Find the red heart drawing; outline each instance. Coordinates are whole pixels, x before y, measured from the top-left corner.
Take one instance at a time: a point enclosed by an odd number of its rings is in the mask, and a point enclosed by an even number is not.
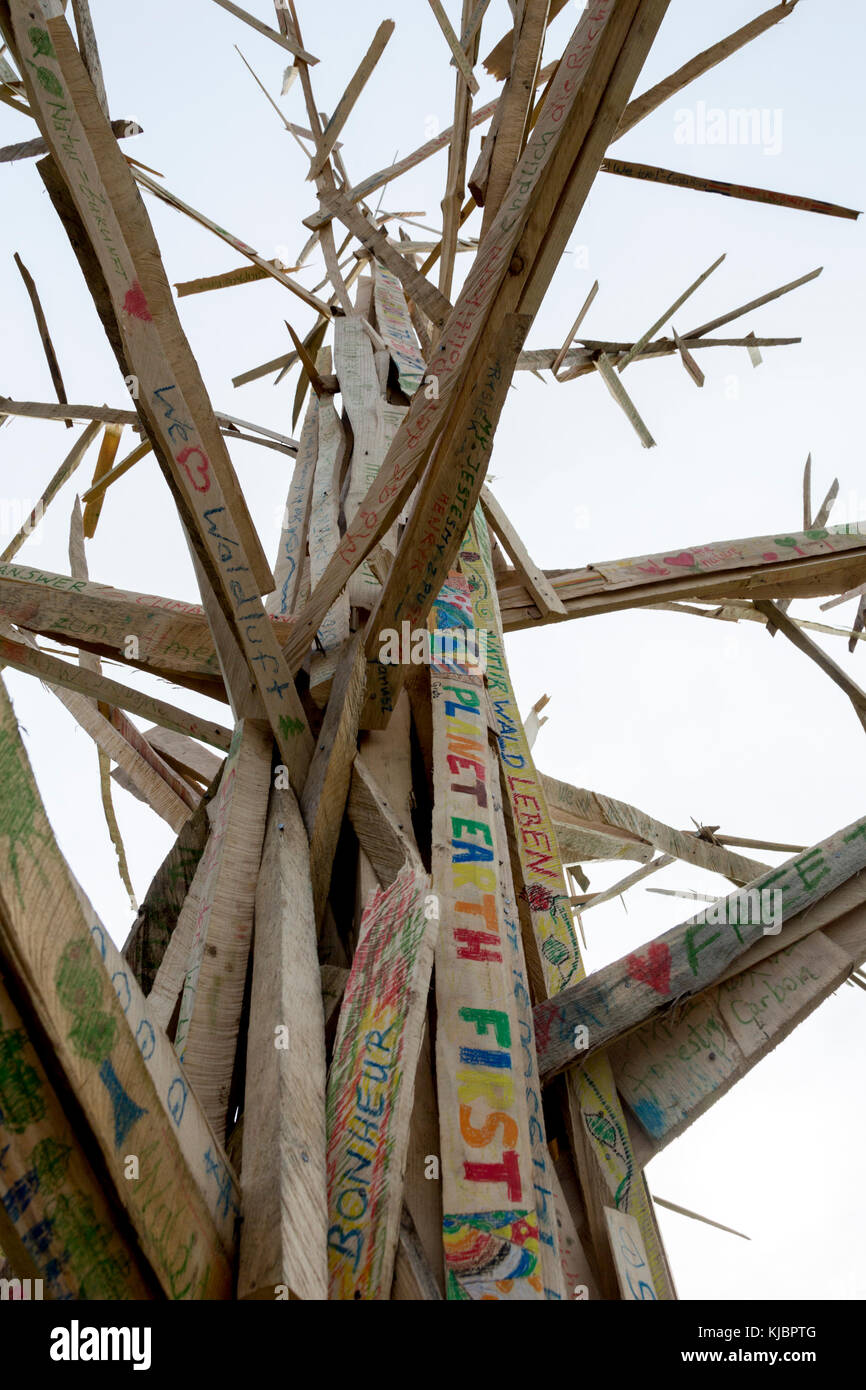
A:
[[[688,552],[682,552],[678,555],[664,557],[665,563],[687,567],[694,567],[696,563],[694,555]]]
[[[131,315],[147,323],[153,320],[143,291],[139,283],[135,281],[125,296],[124,305],[124,310]]]
[[[669,990],[671,963],[671,955],[669,947],[663,943],[652,943],[649,948],[648,961],[637,955],[629,955],[627,959],[628,970],[631,977],[640,982],[649,985],[659,994],[667,994]]]

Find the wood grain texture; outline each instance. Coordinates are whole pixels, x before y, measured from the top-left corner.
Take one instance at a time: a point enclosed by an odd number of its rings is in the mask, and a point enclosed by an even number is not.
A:
[[[341,1009],[327,1091],[328,1165],[328,1253],[330,1298],[339,1300],[390,1298],[403,1204],[403,1184],[413,1103],[415,1073],[421,1046],[439,919],[428,893],[429,879],[409,866],[388,889],[376,893],[367,906],[360,944],[353,961]]]
[[[291,678],[279,680],[286,670],[258,595],[273,588],[273,579],[261,549],[195,360],[180,325],[149,220],[127,165],[104,118],[64,19],[47,20],[45,30],[29,22],[24,0],[10,0],[11,34],[26,56],[39,48],[65,108],[65,139],[59,137],[48,92],[41,83],[28,80],[28,94],[57,164],[66,179],[83,225],[89,229],[129,362],[139,380],[138,409],[162,447],[158,454],[188,532],[248,662],[287,765],[298,782],[311,754],[311,737]],[[102,223],[95,223],[92,197],[101,199]],[[74,139],[77,162],[72,170],[68,152]],[[247,587],[237,576],[245,571]]]
[[[7,969],[25,990],[94,1133],[120,1199],[166,1295],[172,1298],[230,1298],[231,1264],[212,1214],[189,1167],[176,1128],[192,1103],[192,1093],[174,1058],[169,1075],[153,1075],[126,1012],[142,1007],[129,973],[115,988],[104,964],[114,948],[82,907],[43,810],[5,689],[0,688],[0,736],[5,794],[0,815],[0,946]],[[227,1180],[226,1203],[231,1192],[230,1172],[212,1150],[214,1196],[220,1201],[219,1181]],[[133,1152],[139,1157],[139,1179],[127,1180],[123,1155]],[[207,1154],[199,1154],[203,1170]]]
[[[4,1155],[0,1175],[0,1241],[16,1277],[41,1279],[47,1299],[76,1299],[147,1300],[157,1295],[158,1287],[146,1262],[118,1232],[118,1213],[99,1181],[0,974],[0,1051],[3,1057],[2,1106],[0,1110],[0,1151]]]
[[[324,1021],[310,878],[309,845],[297,804],[290,790],[272,790],[255,906],[255,942],[247,1051],[244,1123],[247,1137],[242,1175],[244,1218],[241,1236],[238,1297],[273,1299],[282,1285],[294,1299],[327,1299],[327,1226]]]
[[[639,1025],[667,1004],[699,994],[765,933],[751,902],[741,897],[738,889],[706,913],[699,914],[630,955],[615,962],[535,1008],[535,1022],[542,1076],[547,1077],[602,1048],[616,1033]],[[757,893],[781,893],[784,920],[816,903],[866,868],[866,820],[844,828],[807,851],[757,878],[750,887]],[[588,1029],[588,1044],[578,1052],[574,1049],[575,1031],[579,1024]],[[709,914],[716,913],[722,920],[715,926]]]
[[[309,837],[314,913],[317,924],[321,923],[330,885],[335,852],[344,816],[357,749],[358,720],[363,699],[365,666],[360,633],[346,643],[335,674],[323,723],[300,802],[300,808]]]
[[[215,803],[211,836],[197,874],[202,874],[201,894],[175,1040],[177,1052],[219,1137],[225,1134],[226,1112],[236,1050],[253,921],[253,907],[265,828],[268,789],[271,779],[271,740],[263,726],[245,720],[237,726]]]

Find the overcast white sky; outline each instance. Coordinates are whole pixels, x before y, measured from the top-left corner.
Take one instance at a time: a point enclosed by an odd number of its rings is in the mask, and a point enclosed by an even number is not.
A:
[[[802,463],[812,450],[815,508],[835,475],[841,486],[831,523],[866,517],[862,433],[864,284],[862,224],[599,175],[528,344],[558,347],[594,279],[601,288],[582,331],[595,338],[634,339],[724,250],[728,259],[674,320],[681,332],[823,264],[820,279],[725,331],[803,337],[802,345],[768,350],[756,371],[742,348],[703,353],[707,382],[700,393],[674,358],[630,367],[625,381],[659,446],[645,452],[596,377],[558,386],[521,374],[503,415],[492,464],[493,487],[540,565],[561,567],[800,527]],[[864,733],[846,698],[800,653],[754,624],[716,624],[676,614],[633,611],[512,636],[507,647],[523,712],[544,692],[552,696],[535,754],[543,771],[630,802],[682,829],[694,818],[730,833],[811,844],[863,814]],[[858,1193],[866,1135],[860,990],[844,987],[649,1167],[650,1190],[749,1233],[750,1244],[662,1210],[658,1214],[681,1298],[864,1298],[866,1215]],[[236,42],[277,97],[286,54],[207,0],[91,0],[113,117],[136,117],[146,132],[125,148],[164,174],[169,188],[269,256],[304,244],[300,221],[316,206],[303,157],[233,51]],[[865,207],[862,158],[864,9],[856,0],[802,0],[790,18],[656,112],[615,147],[623,158]],[[451,123],[455,70],[426,0],[360,6],[350,0],[300,1],[305,45],[323,60],[312,72],[318,104],[332,110],[381,18],[390,12],[397,31],[342,137],[349,175],[357,181]],[[0,168],[1,394],[51,401],[52,388],[12,251],[19,250],[38,283],[71,401],[126,406],[124,387],[71,251],[33,165],[31,160]],[[29,677],[4,673],[60,846],[119,943],[131,920],[99,803],[95,747],[55,698]],[[313,316],[274,281],[182,300],[179,311],[217,408],[289,433],[295,377],[233,389],[230,377],[289,348],[284,319],[305,332]],[[171,498],[151,456],[110,490],[88,557],[92,579],[196,602],[197,589]],[[760,11],[760,0],[673,1],[636,93]],[[0,493],[6,516],[32,506],[72,441],[63,426],[15,420],[0,432]],[[689,908],[640,888],[586,916],[590,968],[596,968],[685,919]],[[230,269],[241,258],[206,231],[150,199],[149,208],[172,282]],[[291,464],[283,455],[241,443],[231,453],[267,551],[273,555]],[[139,899],[174,838],[169,827],[120,789],[114,796]],[[678,142],[687,118],[742,106],[766,111],[767,141],[743,145]],[[65,572],[71,501],[89,483],[94,451],[19,556],[40,567]],[[439,224],[446,158],[440,154],[387,190],[382,204]],[[654,878],[654,885],[724,892],[724,880],[675,864]],[[481,46],[485,55],[511,21],[506,0],[492,0]],[[558,56],[580,8],[571,4],[551,28],[544,61]],[[32,123],[0,107],[0,144],[32,138]],[[816,639],[858,680],[866,651],[849,656],[842,638]],[[226,708],[178,691],[177,701],[226,719]],[[173,698],[165,684],[107,666],[106,671]],[[593,889],[611,884],[623,867],[589,868]],[[297,86],[282,103],[290,119],[307,122]],[[247,0],[248,8],[272,24],[270,0]],[[499,91],[479,67],[481,103]],[[854,604],[826,616],[841,626],[853,619]],[[795,615],[819,618],[817,604],[797,603]]]

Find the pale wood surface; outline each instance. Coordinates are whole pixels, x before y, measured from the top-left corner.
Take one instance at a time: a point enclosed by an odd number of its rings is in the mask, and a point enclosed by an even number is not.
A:
[[[428,909],[429,879],[408,867],[389,888],[373,896],[365,913],[368,920],[347,981],[328,1082],[327,1103],[328,1153],[328,1253],[330,1298],[389,1299],[402,1212],[402,1179],[406,1162],[416,1066],[421,1045],[439,918]]]
[[[175,1040],[176,1049],[220,1138],[225,1134],[226,1112],[236,1050],[253,921],[253,907],[264,835],[268,788],[271,778],[272,742],[265,729],[249,720],[238,724],[214,806],[212,833],[196,877],[201,876],[200,899]]]
[[[575,1026],[583,1024],[589,1028],[589,1044],[580,1054],[581,1061],[626,1028],[638,1026],[663,1006],[698,993],[713,982],[764,933],[761,923],[732,921],[739,895],[736,891],[723,901],[729,919],[717,927],[693,918],[635,952],[594,973],[591,978],[569,987],[557,997],[535,1007],[535,1022],[542,1076],[549,1076],[578,1059],[573,1046]],[[753,889],[781,892],[786,919],[816,903],[866,868],[866,820],[840,830],[805,853],[754,880]],[[614,1031],[604,1018],[617,1017],[617,1027]]]
[[[298,806],[291,791],[274,789],[271,798],[255,904],[255,941],[246,1064],[242,1185],[244,1212],[238,1278],[238,1297],[275,1299],[277,1285],[287,1286],[293,1298],[324,1300],[327,1296],[327,1227],[324,1022],[310,876],[309,846]]]
[[[103,963],[99,945],[47,822],[5,689],[0,689],[0,740],[2,744],[5,794],[0,815],[0,946],[9,969],[26,988],[59,1062],[73,1085],[142,1248],[169,1298],[231,1297],[231,1266],[212,1216],[187,1165],[176,1131],[176,1114],[185,1114],[190,1095],[178,1064],[158,1088]],[[139,1157],[140,1179],[126,1180],[123,1156],[131,1151]],[[80,991],[85,990],[89,1005],[82,1012]]]

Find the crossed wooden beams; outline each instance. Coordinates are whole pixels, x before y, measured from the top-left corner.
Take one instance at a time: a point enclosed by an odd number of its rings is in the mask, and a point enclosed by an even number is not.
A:
[[[667,7],[666,0],[601,0],[584,14],[555,71],[540,70],[545,26],[558,4],[522,3],[505,61],[508,78],[472,189],[485,214],[477,259],[453,307],[450,298],[472,114],[468,98],[483,6],[464,4],[461,36],[446,31],[458,71],[438,289],[415,263],[387,237],[345,175],[337,139],[393,27],[381,26],[329,122],[319,117],[294,2],[277,5],[278,30],[224,0],[219,4],[293,54],[307,105],[319,213],[307,220],[323,251],[334,298],[325,302],[123,158],[111,127],[86,3],[76,0],[81,55],[56,4],[3,0],[0,19],[24,82],[2,98],[36,118],[49,153],[39,171],[74,246],[124,377],[137,380],[136,417],[180,510],[201,591],[202,608],[106,589],[74,565],[72,579],[6,563],[0,572],[3,611],[14,626],[1,637],[0,660],[104,705],[103,753],[115,732],[131,747],[124,771],[154,805],[154,775],[175,790],[160,803],[180,831],[174,867],[183,867],[184,895],[172,902],[170,943],[155,955],[147,1001],[110,943],[55,847],[7,699],[0,697],[3,766],[12,790],[4,820],[0,939],[9,976],[0,995],[3,1025],[29,1046],[20,993],[58,1054],[54,1073],[36,1046],[27,1054],[31,1092],[63,1127],[62,1074],[79,1094],[114,1187],[102,1205],[85,1161],[65,1173],[54,1151],[39,1150],[46,1220],[53,1192],[90,1206],[92,1239],[107,1243],[112,1204],[123,1203],[143,1257],[120,1240],[105,1274],[118,1286],[185,1297],[226,1296],[236,1247],[237,1184],[222,1145],[241,1018],[253,912],[257,928],[248,1047],[247,1121],[258,1140],[243,1168],[248,1217],[240,1257],[242,1296],[273,1296],[275,1270],[296,1296],[326,1296],[324,1184],[324,1023],[316,940],[327,927],[327,890],[343,805],[381,875],[408,860],[360,920],[371,958],[397,935],[384,929],[409,903],[417,931],[411,967],[425,999],[434,934],[418,911],[425,885],[399,814],[386,815],[373,778],[355,753],[357,730],[387,727],[401,704],[401,674],[378,661],[381,634],[403,620],[423,625],[460,559],[491,592],[478,500],[520,579],[499,572],[507,627],[684,598],[840,592],[863,578],[861,539],[826,529],[595,566],[560,577],[537,569],[484,482],[499,415],[529,329],[609,144],[662,100],[793,10],[781,4],[629,106],[630,92]],[[334,364],[350,418],[376,377],[344,366],[362,345],[388,349],[349,294],[332,231],[337,218],[405,292],[438,392],[419,393],[393,424],[377,468],[352,494],[348,526],[317,571],[310,597],[287,596],[300,553],[281,551],[276,580],[265,559],[224,444],[225,420],[214,413],[179,323],[137,183],[216,233],[335,327]],[[298,506],[333,479],[341,455],[329,360],[309,338],[295,347],[313,391],[300,441],[272,440],[297,456]],[[75,667],[34,646],[40,632],[97,656],[114,655],[228,702],[234,729],[203,722],[103,675],[92,658]],[[629,963],[632,1011],[582,1049],[589,1057],[650,1018],[652,998],[686,982],[699,952],[690,926]],[[625,987],[615,966],[538,1004],[534,1021],[547,1073],[576,1061],[567,1038],[598,1008],[599,992]],[[770,875],[788,890],[795,913],[842,886],[862,865],[863,824]],[[293,678],[327,623],[337,621],[344,641],[316,742]],[[616,355],[587,343],[566,371],[595,366],[626,407],[616,368],[663,350],[689,354],[713,324],[685,339],[650,341],[665,319]],[[554,988],[564,949],[575,976],[579,959],[537,894],[528,908],[539,956],[528,967],[541,998]],[[687,858],[691,843],[633,810],[598,800],[602,826],[641,825],[648,843],[673,839]],[[309,1169],[295,1165],[279,1118],[302,1089],[311,1106],[302,1119]],[[702,942],[701,988],[741,956],[723,933]],[[349,642],[345,592],[362,608],[368,560],[379,585],[366,631]],[[603,1243],[597,1157],[589,1147],[579,1160],[596,1241]],[[410,1270],[413,1231],[385,1181],[391,1259],[398,1240]],[[345,1022],[366,1000],[354,971],[340,1017],[336,1054],[351,1073]],[[280,1065],[267,1025],[276,1012],[298,1028],[289,1067]],[[671,1289],[644,1194],[643,1230],[660,1293]],[[120,1149],[133,1123],[147,1159],[145,1175],[123,1173]],[[422,1054],[423,1009],[405,1000],[411,1071]],[[702,841],[700,852],[741,880],[754,865]],[[492,797],[488,811],[505,884],[505,809]],[[85,1260],[71,1261],[60,1287],[93,1295]],[[154,899],[129,951],[142,959],[160,911]],[[285,1207],[303,1210],[310,1237],[305,1246],[285,1224]],[[58,419],[83,417],[61,400],[23,412]],[[202,737],[227,755],[216,771],[187,740]],[[588,1108],[577,1078],[568,1095],[581,1136]],[[432,714],[439,745],[454,717],[443,698]],[[394,548],[391,528],[415,489],[415,508]],[[609,1088],[609,1068],[599,1057],[580,1076]],[[156,728],[140,736],[119,711],[151,716]],[[562,1273],[547,1254],[542,1276],[555,1297]],[[170,1168],[167,1196],[153,1197],[159,1158]],[[446,832],[436,823],[435,865],[446,863]],[[289,781],[272,785],[273,744]],[[468,687],[459,700],[464,712],[481,706]],[[442,968],[440,1004],[455,1002]],[[94,996],[100,1011],[82,1015],[81,998]],[[532,1032],[527,989],[520,1020]],[[549,84],[533,110],[531,95],[542,80]],[[514,704],[498,637],[501,676]]]

